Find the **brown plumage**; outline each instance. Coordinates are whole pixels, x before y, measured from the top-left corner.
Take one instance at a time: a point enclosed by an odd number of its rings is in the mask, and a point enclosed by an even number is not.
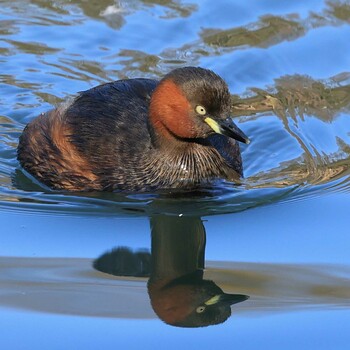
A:
[[[201,68],[187,67],[173,70],[159,82],[151,79],[138,79],[122,80],[102,85],[80,93],[77,97],[53,110],[41,115],[26,126],[20,138],[18,149],[18,158],[23,168],[43,183],[54,189],[74,191],[88,191],[97,190],[116,191],[120,190],[141,191],[165,188],[193,188],[219,178],[236,182],[242,174],[242,165],[239,147],[235,139],[248,143],[248,138],[235,125],[229,117],[230,109],[230,96],[227,86],[223,80],[213,72]]]

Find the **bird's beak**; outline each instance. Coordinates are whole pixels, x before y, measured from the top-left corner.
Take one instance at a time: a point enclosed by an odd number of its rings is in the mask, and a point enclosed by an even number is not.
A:
[[[249,296],[240,294],[230,294],[222,293],[224,294],[220,294],[216,295],[205,302],[205,305],[210,306],[208,305],[213,305],[219,303],[223,303],[231,305],[234,304],[245,301],[246,300],[250,297]]]
[[[230,305],[242,302],[250,298],[248,297],[250,296],[239,294],[229,294],[223,293],[220,298],[220,302],[222,302],[230,304]]]
[[[224,120],[221,120],[217,121],[210,117],[207,117],[203,120],[217,133],[222,134],[229,137],[241,142],[248,144],[250,143],[250,142],[249,138],[245,135],[243,131],[238,128],[234,123],[231,118],[228,118]]]

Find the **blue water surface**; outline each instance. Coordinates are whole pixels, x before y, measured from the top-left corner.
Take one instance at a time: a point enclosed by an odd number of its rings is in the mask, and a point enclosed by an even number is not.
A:
[[[116,347],[129,349],[178,348],[210,349],[217,348],[258,349],[346,349],[350,340],[348,329],[350,321],[350,232],[348,227],[350,131],[350,7],[347,1],[199,1],[115,1],[87,2],[82,0],[30,1],[1,1],[0,18],[0,307],[0,349],[89,349]],[[160,78],[171,69],[189,65],[198,65],[214,70],[226,80],[233,95],[233,114],[235,121],[253,141],[249,146],[241,145],[245,176],[239,186],[221,182],[201,194],[153,193],[139,194],[59,193],[46,189],[21,170],[16,159],[18,138],[27,122],[76,93],[108,81],[124,78],[143,77]],[[250,299],[232,306],[232,316],[222,324],[201,328],[184,328],[171,326],[161,321],[151,307],[147,285],[149,273],[141,276],[118,276],[94,269],[93,261],[116,246],[150,254],[155,233],[150,222],[159,217],[190,218],[203,221],[202,242],[206,239],[204,279],[212,280],[226,292],[250,295]]]

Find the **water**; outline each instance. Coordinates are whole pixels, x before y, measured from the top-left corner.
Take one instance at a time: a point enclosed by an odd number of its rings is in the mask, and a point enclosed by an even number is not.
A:
[[[1,348],[22,349],[45,348],[92,348],[115,345],[127,348],[151,348],[155,346],[208,348],[221,347],[287,349],[344,349],[349,341],[350,272],[348,214],[349,201],[350,107],[349,35],[350,5],[348,1],[250,1],[248,5],[237,1],[74,1],[19,1],[0,1],[0,221],[0,269]],[[109,81],[127,77],[160,77],[173,68],[187,65],[199,65],[212,69],[226,79],[233,95],[232,113],[238,125],[253,141],[242,149],[245,177],[239,186],[221,182],[203,193],[77,194],[51,192],[37,183],[19,168],[16,156],[18,137],[27,122],[78,91]],[[187,322],[198,323],[198,317],[166,313],[161,300],[168,302],[177,311],[193,290],[196,298],[208,300],[211,288],[220,288],[223,293],[249,295],[248,300],[232,305],[232,315],[224,323],[203,328],[182,328]],[[227,316],[230,309],[227,304],[221,312]],[[162,285],[170,283],[171,287],[164,292]],[[169,325],[170,318],[180,328]]]

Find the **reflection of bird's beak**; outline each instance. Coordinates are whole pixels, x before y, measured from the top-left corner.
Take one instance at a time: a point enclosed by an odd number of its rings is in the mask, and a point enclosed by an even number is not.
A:
[[[249,296],[240,294],[230,294],[222,293],[224,294],[220,294],[216,295],[205,302],[205,306],[206,304],[207,306],[216,304],[221,303],[228,304],[230,305],[245,301],[246,300],[250,297]]]
[[[207,117],[203,120],[217,133],[222,134],[231,138],[236,139],[236,140],[244,143],[249,144],[250,142],[249,138],[245,135],[243,131],[238,128],[234,123],[231,118],[228,118],[224,120],[215,120],[211,117]]]
[[[220,296],[220,301],[223,302],[230,304],[230,305],[245,301],[245,300],[249,299],[249,296],[240,294],[224,294]]]

